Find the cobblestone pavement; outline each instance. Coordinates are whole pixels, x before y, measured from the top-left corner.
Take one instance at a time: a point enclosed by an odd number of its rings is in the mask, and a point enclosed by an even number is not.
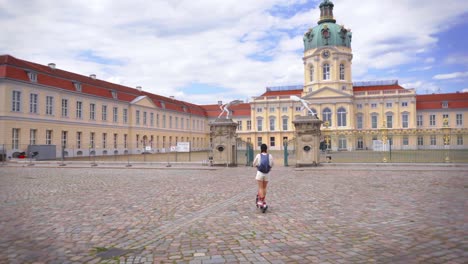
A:
[[[305,169],[279,167],[272,171],[267,198],[270,208],[264,215],[254,205],[256,190],[253,167],[204,169],[79,168],[0,166],[0,263],[468,263],[468,257],[468,209],[468,166],[453,167],[391,166],[368,165],[359,167],[342,165]]]

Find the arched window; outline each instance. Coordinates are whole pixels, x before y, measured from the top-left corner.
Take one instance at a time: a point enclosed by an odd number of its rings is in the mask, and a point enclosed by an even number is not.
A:
[[[345,80],[345,68],[344,64],[340,64],[340,80]]]
[[[340,127],[346,126],[346,112],[345,108],[341,107],[340,107],[337,112],[337,125]]]
[[[314,69],[313,65],[310,65],[309,71],[310,77],[310,82],[314,81]]]
[[[332,126],[332,113],[330,109],[329,108],[325,108],[322,113],[323,119],[323,123],[328,122],[328,125],[331,126]]]
[[[326,64],[323,64],[323,80],[329,80],[330,78],[330,66],[327,62]]]
[[[270,131],[275,131],[276,129],[276,125],[275,127],[276,122],[276,118],[274,117],[270,117],[269,119],[269,123]]]

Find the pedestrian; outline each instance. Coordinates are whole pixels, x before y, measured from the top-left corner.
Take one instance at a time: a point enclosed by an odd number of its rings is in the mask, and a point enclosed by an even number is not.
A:
[[[257,207],[263,208],[264,213],[267,207],[265,199],[267,191],[267,187],[269,179],[269,173],[274,163],[272,154],[267,153],[267,145],[262,143],[261,148],[261,153],[257,154],[253,162],[253,166],[257,167],[256,179],[258,184],[258,192],[256,202],[257,200]]]

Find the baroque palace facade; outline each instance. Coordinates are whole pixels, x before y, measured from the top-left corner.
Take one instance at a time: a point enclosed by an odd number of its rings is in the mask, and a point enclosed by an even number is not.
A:
[[[373,149],[376,140],[388,140],[395,149],[425,149],[452,148],[466,149],[468,145],[468,93],[458,93],[418,95],[414,89],[406,89],[400,86],[397,81],[352,82],[352,65],[351,34],[350,30],[336,24],[333,14],[333,3],[325,0],[320,5],[321,15],[318,25],[306,32],[304,36],[304,85],[267,88],[263,94],[254,98],[249,102],[232,106],[232,120],[238,124],[237,134],[241,140],[258,146],[265,142],[273,150],[282,150],[285,143],[294,139],[294,118],[307,113],[299,102],[290,99],[293,94],[309,102],[309,106],[324,123],[322,127],[322,139],[331,150],[348,150]],[[2,55],[0,59],[0,146],[11,158],[27,150],[28,145],[57,145],[57,157],[64,151],[66,156],[132,154],[169,151],[179,142],[190,142],[191,150],[203,150],[209,148],[209,125],[220,113],[219,103],[211,105],[198,105],[146,92],[140,87],[132,88],[99,80],[96,75],[85,76],[61,70],[54,64],[43,65],[19,59],[9,55]]]

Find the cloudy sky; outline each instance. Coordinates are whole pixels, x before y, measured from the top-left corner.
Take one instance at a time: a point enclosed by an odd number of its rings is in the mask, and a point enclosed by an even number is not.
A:
[[[199,104],[212,104],[220,100],[247,99],[262,94],[267,86],[303,85],[303,33],[316,25],[319,18],[318,4],[322,1],[292,0],[134,0],[130,1],[108,0],[0,0],[0,53],[43,64],[56,63],[58,68],[85,75],[96,74],[97,78],[132,87],[141,86],[147,91]],[[364,81],[396,79],[406,88],[415,88],[419,94],[468,90],[468,0],[441,1],[437,0],[333,0],[335,19],[353,32],[353,81]]]

